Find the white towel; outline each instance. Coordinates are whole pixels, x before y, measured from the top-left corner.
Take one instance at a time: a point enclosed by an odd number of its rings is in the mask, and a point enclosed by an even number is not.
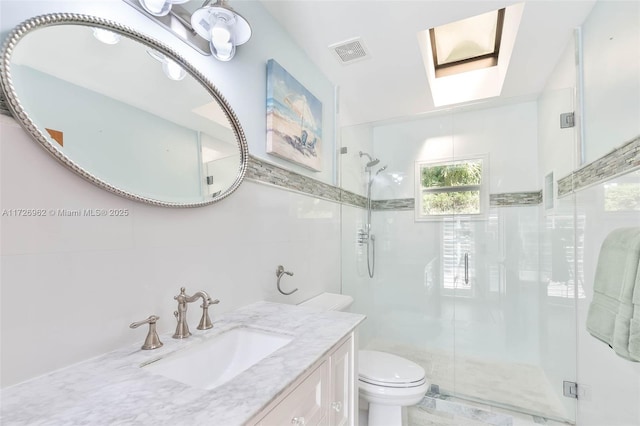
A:
[[[639,357],[629,351],[632,318],[640,320],[640,311],[634,317],[634,298],[640,291],[635,291],[640,262],[640,228],[621,228],[611,232],[604,241],[600,250],[594,283],[594,293],[587,317],[587,329],[592,335],[610,345],[618,355],[631,360],[640,361]],[[634,342],[637,333],[633,330]]]
[[[637,361],[640,361],[640,266],[639,266],[636,278],[633,301],[633,315],[630,322],[629,347],[628,347],[631,358]]]

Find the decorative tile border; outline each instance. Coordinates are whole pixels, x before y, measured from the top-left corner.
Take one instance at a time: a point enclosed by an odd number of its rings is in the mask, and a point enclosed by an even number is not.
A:
[[[366,207],[366,198],[362,196],[283,168],[250,155],[247,173],[246,177],[252,180],[307,194],[328,200],[358,207]],[[621,174],[627,173],[640,166],[640,135],[604,156],[562,178],[557,181],[558,197],[562,197],[571,193]],[[490,206],[495,207],[533,205],[542,204],[542,191],[516,193],[490,194]],[[372,206],[374,210],[414,210],[414,200],[410,198],[387,200],[374,200]],[[4,93],[0,92],[0,115],[13,116],[7,105]]]
[[[571,174],[567,176],[558,180],[557,183],[557,192],[558,192],[557,196],[560,197],[567,195],[572,192],[573,188],[573,175]]]
[[[274,164],[250,155],[246,178],[260,183],[264,183],[328,200],[358,207],[366,208],[367,198],[297,173]],[[542,191],[528,192],[490,194],[490,207],[525,206],[538,205],[542,203]],[[385,210],[400,211],[415,210],[415,198],[406,198],[402,199],[372,200],[372,210],[379,211]]]
[[[340,188],[317,180],[260,159],[250,155],[247,170],[246,178],[257,182],[271,185],[332,201],[365,208],[366,204],[366,198],[362,196]]]
[[[525,206],[534,206],[542,203],[542,191],[538,191],[534,192],[522,192],[512,193],[490,194],[490,207],[496,207]],[[374,210],[414,210],[415,206],[415,200],[412,198],[406,198],[404,199],[378,200],[374,200],[372,206]]]
[[[316,180],[254,157],[250,156],[247,178],[329,200],[362,208],[366,207],[366,198],[362,196]],[[558,181],[558,196],[560,197],[594,184],[628,172],[640,166],[640,136],[603,157],[587,165]],[[533,206],[542,204],[542,191],[490,194],[490,207]],[[412,198],[403,199],[373,200],[372,206],[373,210],[414,210],[416,201]]]
[[[534,192],[520,192],[512,193],[490,194],[490,206],[495,207],[520,206],[538,205],[542,203],[542,190]]]
[[[403,199],[375,200],[372,201],[372,210],[414,210],[415,206],[415,198],[405,198]]]
[[[558,180],[558,197],[561,197],[597,183],[631,171],[636,168],[640,167],[640,136],[615,149],[608,154],[592,162],[573,172],[569,175]]]
[[[340,189],[334,186],[305,176],[279,166],[272,163],[266,162],[256,157],[250,155],[247,170],[246,178],[264,183],[315,196],[333,201],[340,201]]]
[[[342,197],[341,199],[341,203],[351,205],[357,207],[366,208],[367,204],[367,198],[361,195],[345,190],[341,190]]]

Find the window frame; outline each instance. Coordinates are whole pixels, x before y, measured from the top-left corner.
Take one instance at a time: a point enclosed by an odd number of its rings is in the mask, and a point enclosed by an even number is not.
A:
[[[415,221],[437,221],[450,220],[464,217],[470,220],[483,220],[488,217],[489,203],[489,154],[477,155],[436,160],[419,160],[415,162],[415,189],[414,194],[415,206],[414,210],[415,214]],[[423,188],[421,176],[422,176],[421,170],[425,166],[431,167],[453,165],[470,162],[480,160],[482,163],[481,183],[478,185],[470,185],[443,187]],[[426,193],[452,193],[472,191],[479,191],[479,213],[450,213],[438,215],[422,214],[423,196]]]
[[[435,76],[437,78],[475,70],[479,69],[492,67],[497,65],[501,46],[503,29],[504,28],[505,8],[496,10],[496,32],[494,40],[494,48],[492,52],[482,55],[470,57],[451,62],[439,64],[436,43],[436,35],[435,30],[439,27],[429,28],[429,34],[432,50],[432,54]]]

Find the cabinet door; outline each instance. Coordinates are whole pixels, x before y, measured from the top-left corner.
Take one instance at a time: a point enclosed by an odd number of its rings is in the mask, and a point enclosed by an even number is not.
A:
[[[352,425],[354,416],[353,409],[353,388],[354,384],[353,365],[353,340],[350,338],[332,353],[330,358],[331,368],[332,390],[332,399],[330,409],[330,422],[331,426],[339,426]]]
[[[260,426],[281,426],[285,425],[304,426],[310,426],[323,425],[327,424],[327,419],[329,404],[329,369],[328,362],[325,361],[319,366],[301,383],[297,386],[275,407],[257,424]]]

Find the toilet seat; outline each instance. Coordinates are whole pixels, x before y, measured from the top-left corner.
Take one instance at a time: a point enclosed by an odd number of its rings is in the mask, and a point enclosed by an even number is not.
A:
[[[377,381],[360,377],[358,378],[359,382],[360,382],[376,386],[391,388],[409,388],[421,386],[426,382],[426,379],[424,378],[418,381],[405,383],[389,383],[381,381]]]
[[[401,357],[388,353],[376,351],[362,350],[359,353],[359,381],[367,384],[389,388],[410,388],[423,386],[426,382],[424,369],[415,363]]]
[[[428,384],[426,381],[421,385],[414,387],[389,387],[369,384],[360,380],[358,382],[359,395],[369,402],[375,402],[393,405],[411,405],[421,401],[428,389]]]

